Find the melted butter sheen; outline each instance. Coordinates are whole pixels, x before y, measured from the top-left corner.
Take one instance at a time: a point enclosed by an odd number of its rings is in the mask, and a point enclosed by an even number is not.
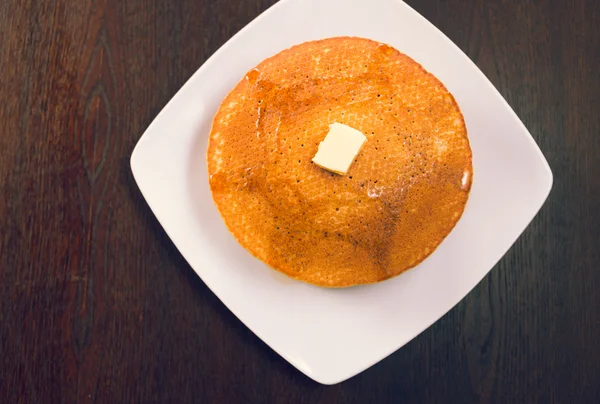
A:
[[[471,152],[462,115],[453,98],[439,81],[411,59],[389,46],[360,38],[335,38],[298,45],[266,60],[250,71],[225,99],[214,119],[207,156],[211,188],[215,202],[228,227],[244,247],[277,270],[295,278],[322,286],[339,287],[380,281],[394,276],[415,265],[432,252],[453,227],[464,209],[472,179]],[[332,122],[343,123],[359,130],[367,136],[367,141],[345,177],[329,173],[310,162]]]

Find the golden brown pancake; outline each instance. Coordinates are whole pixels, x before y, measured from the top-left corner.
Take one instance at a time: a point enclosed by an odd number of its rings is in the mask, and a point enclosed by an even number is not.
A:
[[[207,155],[210,185],[215,203],[230,231],[248,251],[278,271],[305,282],[328,287],[344,287],[381,281],[395,276],[416,265],[433,252],[452,229],[464,210],[472,181],[472,157],[463,116],[453,97],[439,80],[409,57],[387,45],[363,38],[339,37],[299,44],[265,60],[247,74],[225,98],[213,121]],[[368,139],[345,176],[331,173],[310,162],[333,122],[346,124],[363,132]]]

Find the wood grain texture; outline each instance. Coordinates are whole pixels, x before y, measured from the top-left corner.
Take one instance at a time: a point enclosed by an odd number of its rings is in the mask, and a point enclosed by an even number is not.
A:
[[[318,385],[295,370],[242,325],[199,280],[174,247],[142,199],[129,171],[129,156],[137,140],[154,117],[198,67],[230,37],[275,1],[271,0],[3,0],[0,9],[0,213],[0,403],[99,403],[276,402],[336,403],[391,402],[600,403],[600,155],[600,2],[591,0],[540,1],[433,0],[407,1],[450,37],[482,69],[525,123],[548,159],[556,178],[548,202],[515,245],[471,294],[433,326],[397,352],[353,379],[332,387]]]

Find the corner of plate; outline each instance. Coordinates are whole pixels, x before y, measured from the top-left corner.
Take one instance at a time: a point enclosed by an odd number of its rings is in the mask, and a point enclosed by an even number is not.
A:
[[[132,172],[135,182],[139,185],[138,176],[136,172],[139,165],[138,160],[139,162],[140,148],[141,144],[144,138],[145,132],[138,140],[133,149],[131,153],[130,160],[129,160],[131,172]]]

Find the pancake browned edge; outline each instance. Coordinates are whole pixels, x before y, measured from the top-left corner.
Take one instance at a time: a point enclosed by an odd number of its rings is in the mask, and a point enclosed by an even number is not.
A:
[[[463,213],[472,182],[472,157],[464,121],[457,103],[442,83],[409,57],[387,45],[363,38],[337,37],[299,44],[265,60],[247,74],[224,99],[214,118],[207,151],[209,180],[214,201],[226,224],[235,237],[249,252],[275,269],[293,278],[324,287],[341,287],[378,282],[395,276],[416,265],[432,253],[453,228]],[[333,122],[346,124],[363,132],[368,139],[345,176],[323,170],[310,161]]]

